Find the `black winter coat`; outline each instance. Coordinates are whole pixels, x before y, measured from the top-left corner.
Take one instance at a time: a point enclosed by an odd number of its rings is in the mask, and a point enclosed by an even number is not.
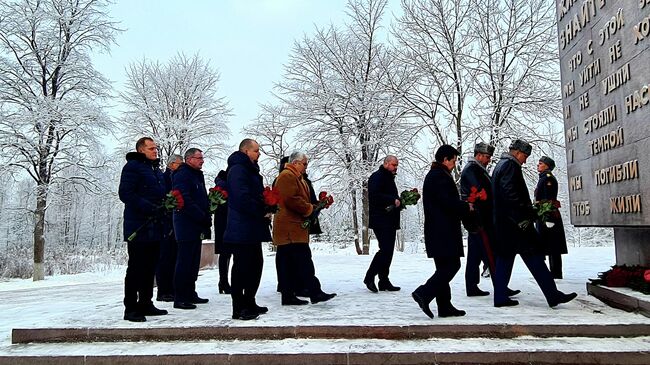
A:
[[[551,217],[548,221],[553,223],[553,227],[547,227],[546,223],[540,222],[536,222],[536,227],[543,245],[545,253],[555,255],[568,253],[564,228],[561,216]],[[557,201],[558,187],[558,183],[551,171],[544,171],[539,174],[539,178],[537,186],[535,190],[535,201],[547,200]]]
[[[252,162],[247,155],[242,152],[236,151],[228,158],[227,179],[226,189],[229,195],[228,200],[228,214],[226,228],[224,235],[224,242],[231,244],[250,244],[262,242],[267,242],[272,240],[269,228],[270,220],[264,217],[266,213],[263,196],[264,185],[262,177],[259,172],[258,164]]]
[[[309,188],[310,196],[310,202],[315,205],[318,204],[317,197],[311,181],[306,173],[303,175],[303,179]],[[319,218],[316,218],[314,222],[309,226],[309,234],[323,234],[320,224]]]
[[[369,228],[373,229],[380,228],[400,229],[400,212],[403,207],[397,209],[393,209],[389,212],[385,209],[390,206],[394,206],[396,199],[399,199],[399,194],[395,182],[395,176],[382,166],[370,176],[368,183],[369,213]]]
[[[128,242],[128,237],[141,226],[145,225],[137,234],[133,242],[149,242],[162,240],[164,229],[164,212],[161,208],[163,200],[167,192],[164,180],[163,174],[159,168],[159,160],[148,160],[143,153],[131,152],[126,155],[127,162],[122,170],[118,192],[120,200],[125,204],[124,211],[124,221],[123,226],[124,240]],[[149,221],[153,216],[154,220]]]
[[[227,222],[228,204],[228,198],[225,203],[219,206],[218,206],[214,214],[214,230],[215,238],[214,236],[215,246],[215,253],[222,253],[226,252],[223,241],[223,237],[225,232]],[[225,176],[225,173],[220,172],[218,176],[214,180],[216,186],[226,190],[227,181],[219,176]]]
[[[461,227],[461,219],[469,214],[469,204],[461,199],[454,180],[446,166],[434,162],[431,169],[425,177],[422,195],[424,214],[424,235],[427,254],[428,258],[464,257]]]
[[[520,253],[535,254],[542,253],[537,233],[534,227],[534,213],[528,190],[524,179],[521,166],[515,158],[508,153],[504,153],[493,171],[492,179],[494,198],[494,219],[496,234],[496,241],[493,247],[498,254],[507,255]],[[527,220],[532,223],[525,229],[520,228],[519,223]]]
[[[173,189],[181,191],[184,201],[184,207],[180,210],[174,210],[173,217],[173,223],[175,236],[177,241],[192,241],[210,238],[210,229],[212,222],[211,216],[209,212],[209,205],[203,172],[193,168],[186,164],[182,164],[174,173],[172,179],[172,183]]]

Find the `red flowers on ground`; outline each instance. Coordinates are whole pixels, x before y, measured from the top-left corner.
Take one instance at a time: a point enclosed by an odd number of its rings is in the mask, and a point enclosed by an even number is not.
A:
[[[274,214],[279,210],[280,195],[278,189],[273,189],[268,186],[263,190],[263,195],[264,203],[266,207],[266,212]]]
[[[228,196],[228,194],[226,190],[218,186],[216,186],[209,189],[208,197],[209,201],[209,209],[210,213],[214,213],[220,205],[222,205],[226,203]]]

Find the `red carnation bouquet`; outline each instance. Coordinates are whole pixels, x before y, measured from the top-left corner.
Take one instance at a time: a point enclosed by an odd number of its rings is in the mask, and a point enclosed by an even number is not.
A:
[[[157,208],[157,212],[161,211],[165,214],[174,210],[179,210],[183,209],[184,205],[184,200],[182,195],[180,191],[175,189],[170,191],[163,199],[160,206]],[[127,239],[128,242],[132,242],[137,236],[138,232],[150,224],[155,220],[160,218],[158,214],[154,214],[147,219],[147,221],[135,230]]]
[[[401,203],[400,205],[400,209],[406,209],[406,206],[411,205],[416,205],[419,200],[422,197],[417,188],[414,188],[410,190],[405,190],[401,192],[399,199]],[[394,205],[391,205],[385,208],[387,212],[390,212],[396,208],[398,208]]]
[[[487,199],[487,194],[485,190],[486,189],[481,189],[480,192],[476,186],[472,186],[470,189],[470,193],[468,197],[467,198],[467,202],[471,203],[475,203],[477,200],[480,201],[486,201]]]
[[[307,218],[301,225],[303,229],[307,229],[317,221],[317,216],[322,209],[327,209],[333,204],[334,200],[333,196],[324,191],[320,191],[318,199],[318,202],[314,208],[312,215],[315,217],[311,218]]]
[[[278,212],[279,210],[280,195],[278,189],[273,189],[268,186],[263,190],[263,195],[266,212],[274,214]]]
[[[224,204],[227,202],[228,194],[226,190],[218,186],[216,186],[209,189],[208,197],[209,201],[209,210],[211,214],[217,210],[219,206]]]

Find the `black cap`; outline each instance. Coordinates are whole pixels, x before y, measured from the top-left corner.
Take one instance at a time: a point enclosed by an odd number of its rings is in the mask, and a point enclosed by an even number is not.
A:
[[[518,150],[527,155],[530,156],[530,155],[532,151],[532,147],[529,143],[525,141],[520,139],[516,139],[510,144],[509,149],[512,150]]]
[[[550,170],[553,170],[555,166],[555,161],[551,158],[547,156],[542,156],[539,160],[539,162],[542,162],[548,166]]]

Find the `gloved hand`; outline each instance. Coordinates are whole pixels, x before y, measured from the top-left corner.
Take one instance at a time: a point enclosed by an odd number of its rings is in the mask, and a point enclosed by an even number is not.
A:
[[[318,217],[321,211],[320,209],[314,209],[313,211],[308,217],[309,220],[315,221]]]

